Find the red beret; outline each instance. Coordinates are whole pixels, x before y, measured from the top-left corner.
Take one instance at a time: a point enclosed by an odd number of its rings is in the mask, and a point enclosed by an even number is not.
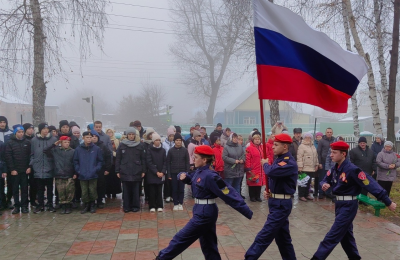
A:
[[[71,138],[67,136],[61,136],[59,140],[62,141],[66,140],[67,141],[71,141]]]
[[[190,130],[194,130],[196,128],[194,127],[190,127]]]
[[[214,155],[214,151],[213,150],[210,146],[206,145],[201,145],[196,147],[194,153],[198,154],[207,155]]]
[[[338,141],[336,142],[335,142],[330,145],[332,150],[347,150],[349,149],[349,145],[346,142],[342,141]]]
[[[275,135],[275,142],[288,143],[292,143],[293,141],[291,137],[287,134],[283,134],[285,133],[281,134]]]

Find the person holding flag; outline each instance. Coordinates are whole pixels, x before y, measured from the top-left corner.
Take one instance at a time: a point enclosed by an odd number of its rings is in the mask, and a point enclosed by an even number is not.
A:
[[[296,191],[296,187],[298,175],[298,169],[296,161],[288,150],[293,140],[288,134],[277,134],[275,138],[273,149],[275,155],[278,156],[271,166],[268,162],[269,158],[261,160],[265,174],[268,176],[269,190],[264,191],[264,196],[268,199],[269,214],[266,222],[263,228],[257,235],[254,242],[247,251],[245,255],[245,260],[254,260],[259,258],[272,242],[275,239],[283,260],[295,260],[296,258],[289,230],[289,222],[288,218],[292,209],[292,202],[291,197]]]

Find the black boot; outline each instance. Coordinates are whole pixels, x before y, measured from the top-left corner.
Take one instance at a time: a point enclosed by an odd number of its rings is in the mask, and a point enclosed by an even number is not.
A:
[[[36,207],[34,211],[35,214],[39,213],[44,211],[44,206],[40,206],[40,205]]]
[[[71,212],[71,204],[65,204],[65,214],[70,214]]]
[[[85,207],[81,212],[81,214],[86,214],[84,213],[89,212],[90,208],[90,203],[85,203]]]
[[[96,205],[94,201],[90,202],[90,213],[96,213]]]
[[[65,214],[66,204],[60,204],[59,208],[61,209],[60,214]]]
[[[19,214],[20,212],[20,208],[19,207],[15,207],[12,212],[12,214]]]

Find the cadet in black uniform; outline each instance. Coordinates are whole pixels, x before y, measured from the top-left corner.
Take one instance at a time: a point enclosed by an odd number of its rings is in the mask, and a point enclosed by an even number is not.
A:
[[[159,256],[155,259],[164,260],[171,260],[180,254],[193,243],[198,239],[200,239],[201,248],[206,260],[220,260],[221,258],[217,247],[216,224],[218,216],[218,209],[215,199],[218,197],[249,219],[252,218],[253,213],[246,204],[239,193],[233,188],[225,183],[219,175],[211,168],[214,155],[213,151],[210,146],[203,145],[195,148],[195,156],[194,162],[197,169],[194,173],[188,174],[183,172],[178,175],[178,179],[191,186],[193,195],[195,198],[195,204],[193,208],[193,217],[184,228],[177,233],[171,241],[168,247],[160,251]]]
[[[336,195],[335,210],[335,220],[330,230],[320,244],[317,251],[311,260],[322,260],[326,259],[339,242],[350,260],[356,260],[361,259],[356,244],[353,234],[353,221],[357,213],[358,207],[358,202],[357,197],[363,188],[372,194],[378,199],[382,201],[391,211],[395,211],[396,207],[395,203],[391,201],[386,192],[372,177],[366,174],[359,168],[346,159],[349,147],[347,143],[340,141],[331,144],[331,158],[333,162],[336,162],[335,166],[328,171],[325,177],[320,183],[324,192],[331,187],[333,194]]]
[[[298,175],[298,169],[296,161],[288,150],[293,139],[287,134],[280,134],[275,136],[274,146],[273,147],[274,155],[278,156],[271,166],[267,163],[268,159],[261,161],[265,172],[269,179],[268,180],[270,191],[264,191],[264,197],[269,198],[268,203],[270,213],[264,226],[255,239],[253,243],[247,251],[244,258],[250,260],[258,259],[272,242],[274,239],[277,244],[283,260],[295,260],[296,258],[289,230],[289,223],[288,218],[292,209],[292,203],[291,196],[295,193]]]

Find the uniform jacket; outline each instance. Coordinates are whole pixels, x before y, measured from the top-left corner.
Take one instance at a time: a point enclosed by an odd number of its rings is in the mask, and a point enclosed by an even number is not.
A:
[[[73,160],[75,150],[71,148],[65,149],[61,147],[54,144],[52,144],[52,145],[46,148],[44,152],[45,152],[48,157],[53,157],[55,163],[55,167],[54,176],[56,178],[64,179],[73,178],[75,172]]]
[[[376,173],[376,157],[371,149],[367,146],[365,151],[361,151],[363,150],[358,146],[350,150],[349,155],[350,153],[350,159],[351,163],[352,163],[361,169],[366,173],[370,175],[371,175],[374,170]]]
[[[213,150],[214,152],[215,160],[213,165],[215,170],[215,171],[220,172],[224,171],[224,162],[222,157],[223,151],[224,148],[220,145],[214,144]]]
[[[75,170],[78,174],[79,180],[89,180],[98,178],[98,172],[102,169],[103,161],[103,157],[101,149],[97,146],[92,143],[87,146],[83,143],[75,149],[74,158],[74,164]]]
[[[281,155],[276,158],[272,165],[266,164],[263,165],[264,171],[268,178],[269,188],[272,193],[277,194],[284,194],[293,195],[296,191],[297,182],[298,176],[298,169],[296,161],[293,157],[290,152]]]
[[[112,163],[112,150],[109,150],[107,146],[100,140],[94,144],[99,147],[101,149],[103,158],[102,169],[102,170],[110,172],[111,171]]]
[[[250,209],[246,204],[239,193],[233,188],[229,185],[225,183],[219,175],[214,171],[210,169],[210,165],[206,165],[187,175],[183,182],[191,186],[193,196],[198,199],[213,199],[218,197],[222,199],[225,203],[229,205],[247,218],[251,220],[253,213]],[[201,205],[195,204],[193,211],[194,215],[199,215],[201,216],[207,213],[207,207],[212,207],[217,204],[207,205]],[[179,174],[178,177],[179,180]]]
[[[292,138],[293,142],[290,147],[289,150],[293,157],[293,158],[297,159],[297,155],[298,149],[302,141],[302,137],[298,142],[294,137]]]
[[[31,141],[31,155],[30,164],[34,171],[34,178],[40,178],[38,179],[49,178],[54,178],[54,159],[51,157],[49,157],[44,153],[45,149],[53,144],[57,141],[57,138],[53,137],[50,132],[47,136],[43,137],[38,133]]]
[[[379,155],[377,154],[381,152],[384,147],[384,142],[382,139],[381,143],[377,143],[375,140],[371,146],[371,150],[373,151],[375,156]]]
[[[297,154],[297,162],[298,168],[302,168],[302,171],[307,172],[316,172],[315,167],[319,165],[317,150],[316,149],[312,142],[307,143],[303,140],[302,144],[300,144]]]
[[[228,141],[224,147],[222,156],[224,163],[224,177],[227,178],[234,178],[243,177],[244,175],[244,163],[242,163],[237,164],[233,169],[232,167],[235,163],[236,160],[242,160],[245,162],[246,158],[245,154],[243,150],[243,147],[236,143],[231,142],[233,141]]]
[[[13,134],[5,147],[5,159],[7,164],[7,168],[10,172],[15,170],[19,173],[25,173],[29,167],[31,150],[31,142],[24,137],[22,140],[18,140]]]
[[[116,153],[115,172],[120,174],[121,181],[142,181],[142,173],[146,173],[146,155],[144,149],[144,145],[141,143],[134,147],[130,147],[125,144],[121,143],[118,148]]]
[[[377,180],[386,181],[395,181],[397,173],[395,169],[399,167],[400,167],[400,161],[397,157],[396,153],[393,150],[389,152],[384,149],[382,149],[382,150],[378,155],[376,159],[377,167]],[[394,169],[389,169],[389,164],[395,164],[396,168]]]
[[[358,167],[352,163],[348,160],[345,160],[341,165],[335,164],[335,166],[329,170],[323,180],[320,182],[321,186],[325,183],[329,183],[332,188],[332,193],[335,195],[347,195],[356,196],[360,194],[362,189],[365,189],[376,197],[377,199],[382,201],[388,206],[392,203],[386,192],[372,177],[365,173]]]
[[[256,145],[252,142],[249,143],[251,144],[247,147],[246,152],[246,158],[245,165],[246,177],[247,185],[250,186],[264,186],[266,181],[265,174],[262,166],[260,162],[263,157],[263,148],[262,144],[258,145]]]
[[[320,141],[318,143],[317,154],[318,152],[318,158],[319,164],[322,164],[323,168],[326,162],[326,157],[330,148],[330,144],[334,142],[335,138],[332,136],[331,138],[327,138],[325,134]],[[325,170],[329,170],[329,168],[325,168]]]
[[[186,148],[182,147],[178,148],[174,146],[168,152],[168,154],[166,160],[168,176],[169,178],[172,174],[176,174],[181,172],[185,172],[189,171],[190,167],[190,161],[188,152]]]
[[[166,155],[165,150],[161,147],[157,148],[152,145],[150,145],[147,151],[146,159],[147,163],[148,172],[145,176],[148,184],[163,184],[165,180],[165,175],[167,171],[166,164]],[[161,179],[157,176],[157,172],[161,172],[165,174],[164,175]]]

